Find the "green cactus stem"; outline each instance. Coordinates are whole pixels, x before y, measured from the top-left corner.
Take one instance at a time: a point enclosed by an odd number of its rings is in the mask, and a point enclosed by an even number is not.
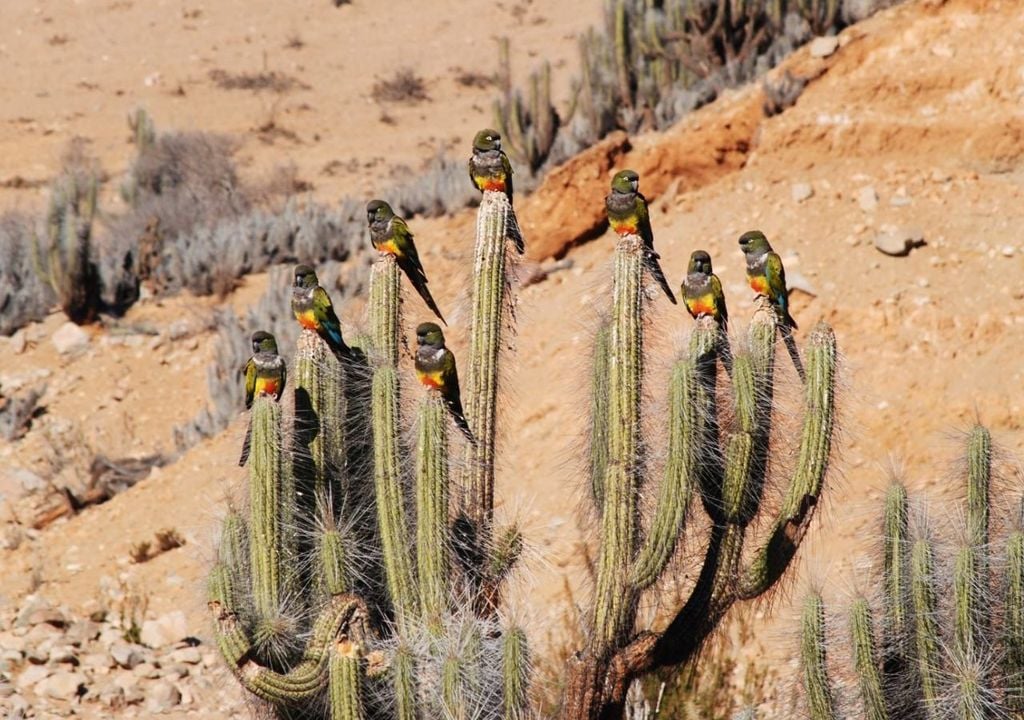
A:
[[[910,613],[908,605],[911,597],[908,578],[909,539],[908,502],[907,491],[901,483],[893,482],[888,489],[885,502],[884,517],[883,571],[885,596],[886,644],[904,657],[908,648],[903,648],[904,640],[908,635],[907,624]]]
[[[1024,532],[1018,527],[1010,533],[1007,540],[1006,555],[1006,574],[1004,596],[1003,637],[1005,648],[1004,670],[1006,677],[1006,686],[1005,699],[1008,708],[1016,712],[1024,712]]]
[[[857,597],[850,608],[849,626],[854,653],[854,668],[857,674],[860,694],[865,720],[888,720],[889,716],[885,701],[885,697],[875,644],[874,630],[870,605],[864,597]]]
[[[826,644],[823,601],[819,594],[811,594],[805,601],[801,617],[801,660],[803,668],[805,689],[807,696],[811,720],[834,720],[838,717],[826,663]]]
[[[401,275],[395,256],[388,254],[382,254],[371,268],[369,310],[374,352],[378,363],[397,367],[399,360],[399,354],[401,331]]]
[[[595,507],[599,512],[603,505],[603,488],[607,469],[608,435],[610,349],[610,325],[604,321],[599,327],[595,335],[593,345],[591,381],[591,405],[589,441],[589,474]]]
[[[476,529],[481,547],[489,546],[493,518],[497,397],[500,372],[500,353],[509,297],[509,283],[506,267],[506,252],[507,238],[516,221],[511,204],[503,193],[489,191],[484,194],[477,216],[472,309],[472,326],[467,381],[463,389],[465,412],[475,442],[465,445],[463,487],[467,488],[464,511]]]
[[[283,567],[289,560],[285,555],[285,544],[281,510],[288,501],[283,495],[280,479],[283,473],[282,445],[280,431],[281,407],[272,397],[260,396],[255,399],[251,409],[252,436],[249,481],[250,521],[250,567],[253,598],[257,614],[263,617],[275,617],[281,606],[283,583]]]
[[[914,613],[914,634],[918,673],[925,710],[929,718],[941,716],[941,709],[938,705],[939,691],[940,653],[940,641],[937,622],[937,599],[934,584],[934,553],[929,540],[922,538],[915,541],[912,546],[910,566],[911,578],[911,589]]]
[[[295,454],[296,462],[295,475],[305,483],[316,503],[322,503],[340,489],[331,485],[330,480],[344,461],[344,427],[345,407],[341,365],[314,331],[303,330],[298,339],[294,365],[295,425],[295,443],[301,447]]]
[[[526,635],[519,627],[513,627],[506,630],[502,639],[502,682],[503,686],[502,707],[504,720],[524,720],[528,715],[528,700],[530,659]]]
[[[636,506],[640,465],[640,432],[643,361],[643,242],[638,236],[630,235],[620,239],[616,249],[613,294],[613,311],[610,330],[608,452],[600,533],[600,551],[593,625],[596,647],[613,647],[632,630],[632,615],[635,611],[634,590],[628,583],[631,562],[636,544]]]
[[[329,697],[331,720],[362,720],[366,717],[363,698],[363,674],[360,645],[347,639],[336,642],[329,660]]]
[[[407,645],[401,644],[396,651],[392,663],[392,680],[395,696],[395,704],[394,717],[398,720],[415,720],[418,716],[415,671],[416,673],[415,655]]]
[[[430,390],[420,403],[418,419],[418,436],[415,481],[416,503],[416,556],[421,611],[428,628],[435,633],[442,632],[442,620],[447,610],[448,592],[450,577],[448,550],[448,506],[449,496],[447,430],[448,421],[446,407],[439,393]]]
[[[318,575],[324,592],[330,595],[343,594],[352,590],[345,538],[341,532],[337,529],[324,531],[320,537],[320,553],[321,569]]]

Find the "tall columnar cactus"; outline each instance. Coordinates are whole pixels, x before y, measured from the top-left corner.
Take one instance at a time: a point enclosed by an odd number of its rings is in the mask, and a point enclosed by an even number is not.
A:
[[[225,519],[217,562],[209,578],[208,595],[221,651],[238,680],[277,717],[328,717],[339,720],[386,716],[407,720],[441,715],[465,718],[488,716],[523,717],[526,710],[529,662],[525,636],[517,627],[504,632],[496,619],[499,587],[520,554],[523,540],[517,527],[491,528],[498,353],[506,319],[505,242],[513,219],[508,201],[486,197],[481,210],[473,352],[465,398],[476,413],[480,452],[468,476],[479,493],[459,508],[452,508],[449,488],[450,414],[441,395],[418,386],[416,432],[403,441],[401,276],[393,256],[382,256],[371,270],[368,340],[352,344],[353,355],[340,364],[314,332],[302,333],[293,365],[292,404],[261,395],[253,402],[247,513],[231,512]],[[453,562],[460,534],[454,516],[471,522],[480,560],[471,568]]]
[[[589,468],[599,517],[599,558],[594,602],[589,620],[594,634],[570,662],[564,718],[606,718],[620,714],[630,680],[647,671],[693,658],[733,602],[757,597],[770,590],[788,567],[808,525],[827,472],[833,434],[836,349],[831,329],[821,325],[811,332],[806,352],[807,381],[803,389],[804,415],[795,453],[796,459],[782,504],[764,536],[747,552],[748,529],[761,511],[773,453],[787,451],[772,431],[775,386],[777,323],[771,308],[760,302],[744,344],[732,349],[712,318],[700,318],[672,371],[669,387],[668,452],[659,489],[651,491],[651,464],[645,456],[647,442],[642,439],[646,308],[644,247],[639,237],[627,235],[617,243],[609,325],[597,334],[594,381],[595,401],[605,392],[608,400],[591,405],[606,418],[593,418]],[[665,632],[637,631],[636,619],[642,593],[663,578],[686,530],[691,496],[698,495],[711,526],[703,563],[690,597],[678,607]],[[719,409],[719,366],[731,369],[732,406],[726,413]],[[644,493],[654,493],[658,499],[649,518],[641,517],[639,498]]]
[[[1021,713],[1022,656],[1020,649],[1024,576],[1021,572],[1021,517],[1017,508],[1004,541],[991,541],[993,511],[999,507],[991,498],[993,454],[990,433],[979,425],[971,430],[966,445],[964,471],[966,489],[962,528],[952,528],[952,537],[922,517],[912,524],[908,518],[906,489],[899,482],[892,484],[885,502],[883,557],[879,565],[885,591],[881,638],[872,629],[870,601],[863,597],[855,599],[850,614],[850,629],[858,688],[857,697],[840,698],[831,712],[813,712],[819,690],[808,686],[808,704],[815,719],[847,716],[846,706],[851,703],[872,720],[910,716],[975,718],[1008,717]],[[813,637],[805,631],[803,643],[824,658],[831,642],[822,634]],[[1004,568],[1003,577],[993,578],[994,568]],[[950,558],[940,550],[950,546]]]

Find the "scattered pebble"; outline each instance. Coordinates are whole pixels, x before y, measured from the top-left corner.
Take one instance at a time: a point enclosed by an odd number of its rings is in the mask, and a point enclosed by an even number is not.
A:
[[[71,322],[66,322],[54,332],[50,340],[59,354],[70,354],[82,351],[88,346],[90,339],[88,333],[78,326]]]
[[[815,58],[823,58],[828,57],[834,53],[839,48],[839,38],[835,36],[826,36],[822,37],[818,37],[811,41],[809,48],[810,55]]]
[[[892,256],[904,256],[909,254],[912,249],[926,244],[922,231],[916,228],[909,228],[889,226],[883,226],[874,239],[874,245],[880,252]]]
[[[872,212],[877,208],[878,202],[878,196],[874,186],[867,186],[859,190],[856,195],[859,206],[865,212]]]
[[[804,182],[792,184],[791,192],[792,200],[799,203],[810,199],[814,194],[814,190],[811,184]]]

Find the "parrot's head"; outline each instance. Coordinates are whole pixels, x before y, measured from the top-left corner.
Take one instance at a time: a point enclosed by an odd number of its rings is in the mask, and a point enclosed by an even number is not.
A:
[[[771,247],[766,237],[762,231],[746,231],[738,240],[740,247],[745,254],[749,256],[758,256],[763,255],[771,251]]]
[[[690,257],[688,269],[688,273],[701,273],[707,275],[712,274],[712,267],[710,255],[706,252],[702,250],[697,250],[692,253]]]
[[[278,352],[276,340],[272,334],[264,331],[256,331],[251,337],[252,349],[254,353],[265,352],[274,353]]]
[[[492,129],[483,129],[476,133],[473,142],[473,152],[486,152],[496,150],[501,150],[501,137],[500,133]]]
[[[617,172],[614,176],[611,182],[611,188],[613,192],[624,194],[635,193],[638,191],[639,183],[639,175],[635,171],[626,169]]]
[[[296,265],[294,272],[294,281],[293,286],[297,288],[302,288],[306,289],[315,288],[319,283],[314,269],[307,265]]]
[[[418,345],[422,347],[441,348],[445,347],[445,339],[441,329],[437,324],[430,322],[419,324],[416,331]]]
[[[394,213],[389,204],[382,200],[377,199],[369,201],[366,208],[368,223],[372,225],[376,222],[385,222],[394,217]]]

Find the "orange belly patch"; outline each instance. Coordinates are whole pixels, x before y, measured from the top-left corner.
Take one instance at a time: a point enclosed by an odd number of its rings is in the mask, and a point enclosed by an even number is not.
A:
[[[766,296],[770,296],[768,284],[766,276],[748,276],[748,281],[750,286],[755,292]]]
[[[630,221],[620,221],[612,220],[610,223],[613,231],[622,236],[633,234],[634,235],[638,233],[637,223]]]
[[[439,390],[443,388],[443,383],[439,372],[430,373],[424,372],[417,372],[418,380],[426,387]]]
[[[482,177],[478,176],[476,179],[477,186],[482,190],[487,191],[491,191],[506,192],[505,179],[502,177]]]
[[[377,245],[377,250],[380,252],[390,254],[396,256],[401,256],[402,254],[393,240],[388,240]]]
[[[686,302],[691,313],[695,315],[708,315],[713,317],[717,317],[717,310],[713,296],[709,294],[695,299],[688,299]]]
[[[300,313],[296,313],[296,317],[299,323],[304,329],[316,331],[318,328],[318,323],[312,310],[308,310]]]
[[[262,394],[274,396],[277,396],[279,392],[279,387],[277,379],[271,378],[261,378],[257,377],[256,382],[255,391],[257,395]]]

